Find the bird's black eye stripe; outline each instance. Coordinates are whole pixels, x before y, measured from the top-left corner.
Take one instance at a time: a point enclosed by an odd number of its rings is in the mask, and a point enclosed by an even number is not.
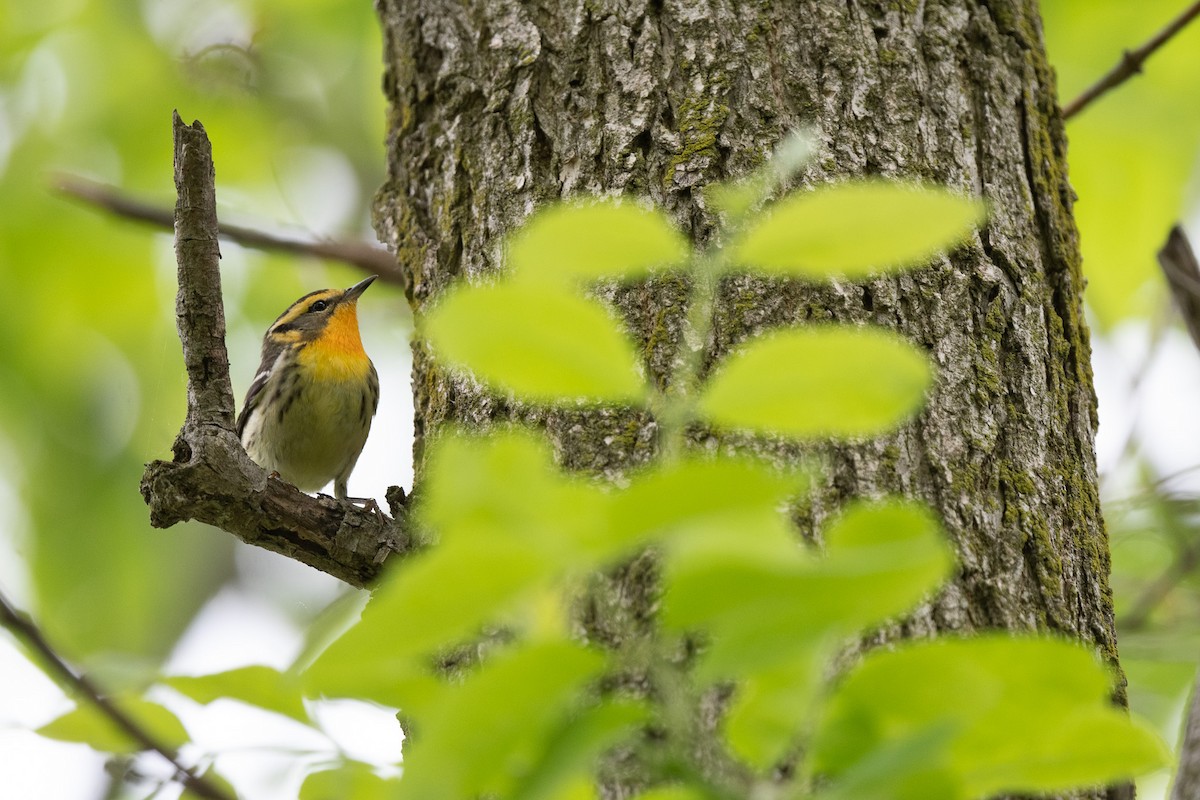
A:
[[[327,309],[329,304],[326,300],[317,300],[310,305],[308,309],[308,313],[314,313],[323,311]]]

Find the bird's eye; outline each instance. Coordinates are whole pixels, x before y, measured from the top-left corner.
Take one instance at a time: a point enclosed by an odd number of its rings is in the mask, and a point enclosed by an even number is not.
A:
[[[310,305],[308,309],[308,313],[314,313],[326,310],[328,307],[327,301],[323,300],[317,300]]]

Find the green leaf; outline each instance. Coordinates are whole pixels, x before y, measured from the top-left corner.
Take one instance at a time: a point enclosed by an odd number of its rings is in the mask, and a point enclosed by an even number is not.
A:
[[[910,737],[888,742],[876,750],[816,796],[816,800],[860,800],[865,797],[874,800],[970,800],[960,778],[945,766],[941,757],[946,743],[952,735],[955,726],[948,724],[930,728]]]
[[[571,707],[581,686],[600,673],[605,659],[568,641],[547,641],[524,646],[487,663],[461,685],[449,687],[441,695],[435,712],[419,720],[420,734],[406,751],[400,797],[424,800],[455,800],[484,793],[508,794],[511,786],[529,774],[550,743],[548,737]]]
[[[361,619],[362,612],[370,598],[370,592],[363,590],[349,590],[340,595],[321,610],[307,627],[304,634],[304,645],[289,668],[289,672],[298,674],[308,667],[333,642]]]
[[[740,179],[708,184],[702,189],[706,203],[735,220],[747,215],[766,199],[773,185],[768,174],[756,173]]]
[[[813,754],[814,768],[836,777],[868,759],[881,748],[942,728],[952,730],[934,759],[963,787],[963,797],[990,796],[997,793],[1056,791],[1076,786],[1104,784],[1129,778],[1167,763],[1168,755],[1160,739],[1144,725],[1110,704],[1111,677],[1090,652],[1078,644],[1049,639],[992,636],[976,638],[915,643],[893,652],[872,652],[837,688],[818,727]]]
[[[558,287],[524,284],[501,284],[486,286],[463,286],[451,291],[425,318],[423,332],[436,352],[450,364],[468,370],[495,390],[511,392],[524,399],[544,402],[584,400],[596,402],[628,403],[640,401],[645,391],[634,350],[618,323],[601,305]]]
[[[828,555],[816,561],[798,547],[716,547],[678,553],[668,566],[663,622],[678,629],[706,628],[713,638],[697,673],[703,679],[760,674],[791,663],[802,669],[823,651],[821,642],[853,633],[906,611],[949,576],[954,560],[932,513],[919,505],[904,503],[861,503],[850,506],[826,533]]]
[[[578,716],[569,718],[549,736],[549,744],[529,773],[521,780],[511,795],[526,800],[551,800],[569,795],[573,785],[585,782],[590,789],[592,783],[590,779],[594,762],[601,754],[624,738],[649,717],[646,708],[639,704],[618,702],[598,706],[584,710]]]
[[[833,277],[862,278],[892,270],[921,266],[936,253],[964,240],[984,218],[984,204],[944,190],[905,184],[870,180],[843,183],[796,195],[775,205],[731,245],[730,262],[771,273],[818,279]]]
[[[554,800],[599,800],[594,779],[589,775],[577,775],[569,783],[564,786],[553,796]]]
[[[737,755],[759,769],[765,769],[778,762],[793,745],[798,731],[808,719],[822,675],[821,671],[826,660],[827,650],[823,648],[806,659],[799,659],[749,675],[739,682],[734,699],[725,718],[725,734],[730,746]]]
[[[425,657],[448,644],[459,641],[531,593],[548,574],[552,574],[556,565],[531,548],[515,548],[511,542],[479,540],[462,544],[450,542],[410,558],[386,575],[363,614],[362,620],[331,645],[303,674],[307,693],[364,698],[404,709],[407,713],[420,714],[435,682],[424,673]]]
[[[726,427],[801,437],[857,437],[878,434],[898,424],[920,407],[931,380],[931,368],[922,351],[894,334],[879,329],[829,326],[772,332],[749,341],[717,368],[699,400],[699,412],[712,423]]]
[[[348,760],[336,768],[323,770],[311,773],[305,778],[299,793],[299,800],[390,800],[394,791],[395,781],[382,778],[376,774],[371,766],[361,762]]]
[[[83,704],[35,730],[38,734],[56,740],[86,744],[99,751],[113,753],[134,753],[146,749],[92,704]],[[135,696],[113,699],[114,704],[134,721],[139,727],[165,746],[177,748],[189,739],[186,731],[175,715],[160,705]]]
[[[438,535],[443,543],[459,542],[474,547],[467,540],[509,541],[514,549],[534,548],[540,560],[565,568],[584,562],[606,536],[611,496],[592,483],[564,474],[555,464],[549,443],[541,436],[519,429],[509,429],[486,435],[453,435],[440,437],[431,449],[425,491],[418,509],[420,522]]]
[[[680,785],[658,787],[648,790],[635,796],[632,800],[709,800],[711,795],[699,789]]]
[[[446,435],[431,445],[423,493],[416,510],[416,520],[437,534],[438,544],[399,563],[382,578],[359,623],[330,645],[304,674],[305,687],[311,692],[336,696],[362,696],[415,713],[429,698],[423,664],[429,656],[476,633],[486,624],[526,609],[530,600],[567,574],[592,568],[597,559],[614,553],[613,545],[605,543],[611,496],[589,483],[562,474],[553,463],[550,447],[543,439],[527,432],[508,430],[485,437]]]
[[[599,200],[593,202],[556,205],[539,212],[514,236],[509,247],[508,258],[516,279],[546,282],[558,282],[606,278],[629,279],[641,277],[655,270],[681,263],[689,257],[690,250],[686,241],[661,211],[644,208],[634,203]]]
[[[309,723],[310,718],[303,704],[299,682],[296,678],[266,666],[254,665],[203,676],[171,676],[160,681],[202,705],[218,699],[229,699],[239,701],[287,716],[303,723]]]
[[[716,528],[730,529],[739,546],[744,546],[747,537],[741,535],[748,520],[761,521],[764,514],[777,515],[785,501],[804,492],[810,480],[809,472],[802,469],[781,471],[764,462],[738,457],[701,458],[686,456],[681,460],[661,464],[633,476],[627,489],[614,496],[610,537],[618,542],[641,543],[652,537],[658,541],[669,540],[686,547],[687,539],[701,531],[710,531]]]
[[[1155,731],[1139,719],[1132,719],[1120,710],[1112,708],[1096,708],[1089,711],[1081,710],[1064,719],[1042,738],[1041,747],[1020,752],[1008,751],[1005,763],[995,758],[993,764],[980,767],[969,775],[973,789],[978,788],[978,794],[991,794],[1002,790],[1059,791],[1075,787],[1112,783],[1147,773],[1171,763],[1171,754]],[[1047,717],[1041,717],[1045,724],[1054,725]]]

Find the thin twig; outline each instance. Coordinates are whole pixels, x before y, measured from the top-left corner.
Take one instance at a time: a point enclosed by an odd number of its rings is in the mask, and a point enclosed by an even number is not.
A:
[[[192,518],[219,527],[249,543],[284,554],[359,587],[373,583],[388,555],[408,549],[410,537],[405,526],[404,492],[395,487],[387,496],[394,519],[325,497],[314,498],[269,475],[246,455],[233,426],[233,396],[229,382],[219,269],[218,230],[211,144],[199,122],[189,127],[174,115],[177,190],[176,235],[178,270],[177,322],[188,378],[187,416],[173,446],[173,460],[148,464],[140,488],[150,511],[151,524],[161,529]]]
[[[112,702],[89,677],[78,672],[65,661],[49,643],[35,623],[25,614],[19,611],[0,593],[0,624],[42,657],[59,679],[75,689],[144,750],[152,750],[167,760],[173,767],[176,779],[195,795],[208,800],[237,800],[210,781],[183,765],[174,749],[158,740],[135,720]]]
[[[1125,51],[1120,61],[1106,74],[1063,108],[1063,120],[1069,119],[1077,114],[1101,96],[1133,76],[1141,72],[1142,66],[1149,56],[1173,37],[1200,13],[1200,1],[1194,3],[1140,47],[1132,51]]]
[[[222,237],[248,248],[296,254],[317,258],[338,261],[358,267],[371,274],[378,274],[381,280],[402,286],[406,285],[406,276],[398,266],[394,257],[385,248],[363,241],[330,241],[310,240],[282,237],[251,228],[221,223],[219,229]],[[169,230],[173,227],[174,219],[170,210],[134,199],[112,186],[71,175],[57,175],[53,180],[53,187],[62,194],[125,218],[146,223]]]

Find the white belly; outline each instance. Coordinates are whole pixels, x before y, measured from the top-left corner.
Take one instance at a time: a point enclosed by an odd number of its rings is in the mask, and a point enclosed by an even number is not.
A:
[[[262,407],[279,404],[263,402],[252,413],[244,428],[242,442],[252,459],[265,469],[279,473],[280,477],[304,491],[316,491],[336,478],[344,480],[349,476],[365,443],[374,406],[365,381],[323,381],[317,386],[311,386],[301,392],[283,411],[265,414]],[[274,392],[276,387],[268,386],[263,392]]]

